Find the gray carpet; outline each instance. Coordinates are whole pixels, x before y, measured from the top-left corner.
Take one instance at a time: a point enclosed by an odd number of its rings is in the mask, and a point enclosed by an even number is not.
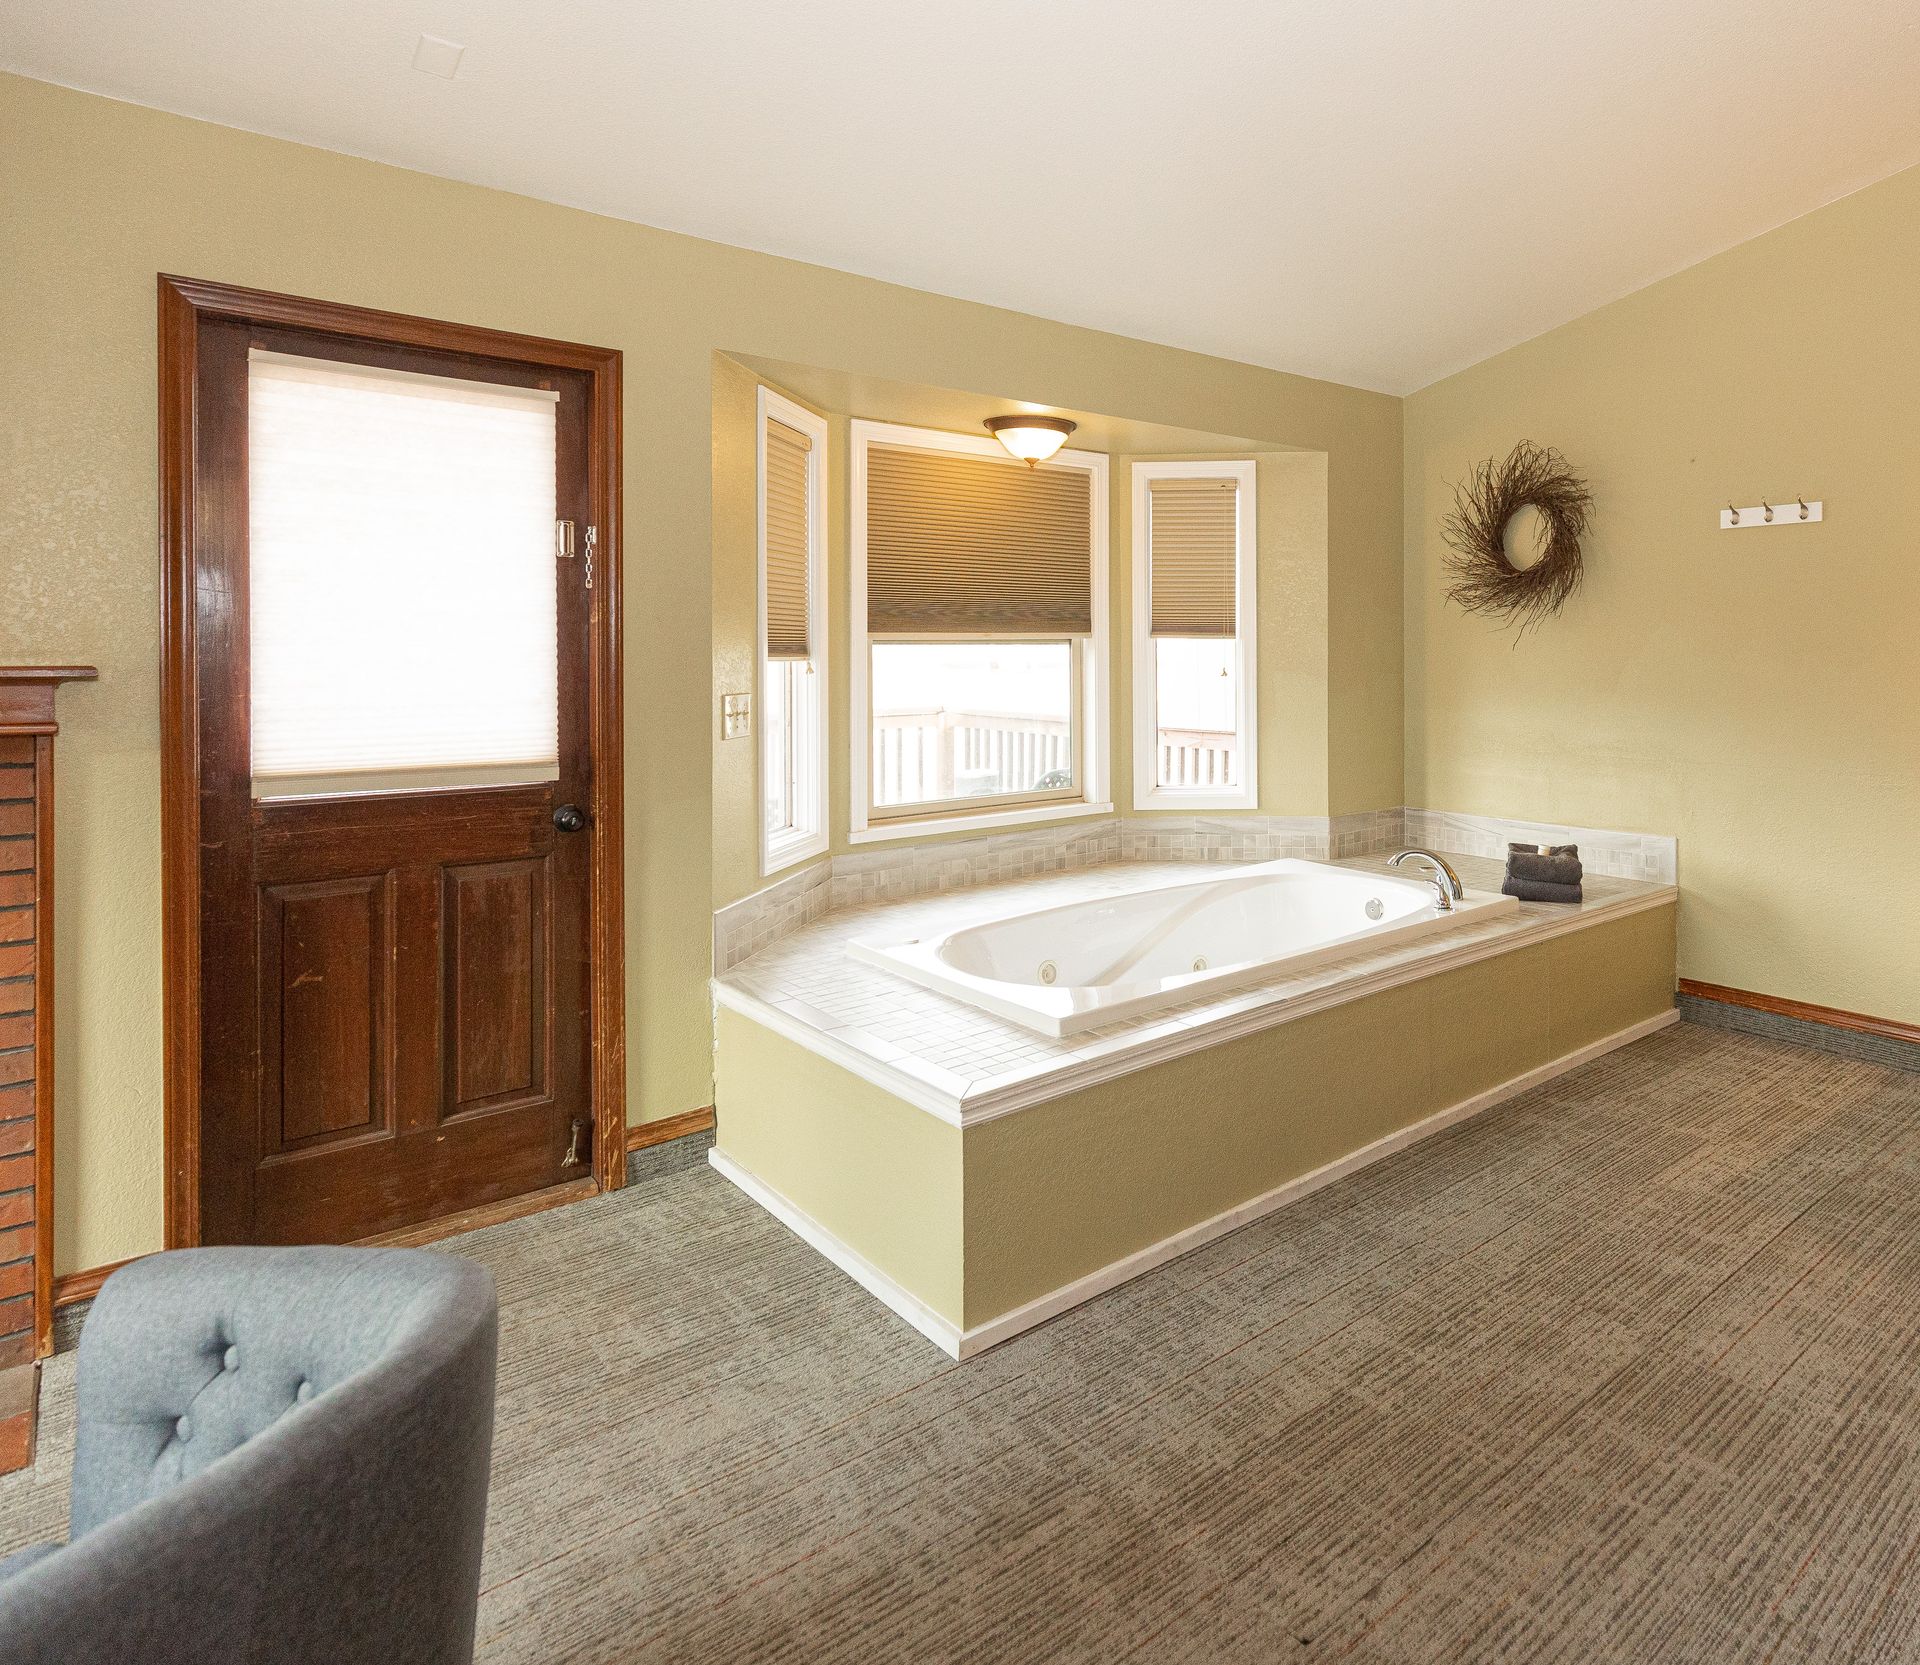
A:
[[[1913,1660],[1920,1641],[1920,1077],[1747,1035],[1683,1025],[1616,1054],[1206,1248],[967,1365],[952,1365],[706,1169],[661,1173],[615,1195],[462,1239],[498,1275],[505,1306],[499,1437],[480,1624],[480,1661],[1272,1661]],[[0,1550],[59,1523],[69,1445],[70,1358],[50,1367],[41,1469],[0,1483]]]

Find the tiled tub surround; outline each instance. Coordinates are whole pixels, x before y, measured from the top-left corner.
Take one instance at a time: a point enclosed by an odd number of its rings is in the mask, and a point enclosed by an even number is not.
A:
[[[1509,1094],[1674,1020],[1673,886],[1591,875],[1579,907],[1535,905],[1434,938],[1390,946],[1063,1039],[1049,1039],[853,960],[843,950],[854,936],[928,934],[1045,905],[1150,887],[1192,872],[1184,863],[1119,863],[941,894],[832,910],[716,978],[718,1167],[948,1351],[962,1357]],[[1500,864],[1466,857],[1458,865],[1470,888],[1498,888]]]
[[[1509,841],[1547,845],[1577,844],[1586,876],[1601,875],[1672,886],[1678,883],[1677,841],[1671,837],[1412,808],[1403,811],[1405,842],[1443,852],[1504,860]]]
[[[724,974],[785,935],[838,908],[945,893],[1044,874],[1080,871],[1120,860],[1163,863],[1258,862],[1290,857],[1338,860],[1385,853],[1412,843],[1449,854],[1503,857],[1507,841],[1579,844],[1587,874],[1676,884],[1677,850],[1673,838],[1434,811],[1396,808],[1335,817],[1153,814],[1101,817],[1065,824],[1011,830],[974,839],[876,848],[815,862],[714,913],[713,966]]]

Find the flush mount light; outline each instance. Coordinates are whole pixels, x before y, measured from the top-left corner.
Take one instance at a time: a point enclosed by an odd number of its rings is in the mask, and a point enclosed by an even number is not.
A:
[[[1012,456],[1027,463],[1030,468],[1055,454],[1078,426],[1072,421],[1061,417],[1022,414],[997,416],[985,420],[984,425],[1000,442]]]

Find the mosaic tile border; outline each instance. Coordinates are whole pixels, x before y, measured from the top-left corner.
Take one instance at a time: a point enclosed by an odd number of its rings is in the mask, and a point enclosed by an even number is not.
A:
[[[897,900],[1050,873],[1079,870],[1121,859],[1120,822],[1113,816],[1092,820],[1007,830],[972,839],[861,851],[833,858],[833,907]]]
[[[1509,841],[1545,844],[1578,843],[1584,869],[1592,874],[1672,885],[1677,883],[1677,840],[1671,837],[1435,810],[1404,810],[1405,842],[1443,852],[1504,859]]]
[[[713,965],[716,972],[728,970],[793,931],[824,916],[833,906],[831,881],[833,872],[833,858],[823,858],[714,913],[713,918]]]
[[[1156,814],[1121,822],[1122,859],[1162,862],[1264,861],[1292,857],[1335,861],[1397,847],[1402,841],[1403,812],[1397,808],[1328,818],[1251,815],[1179,816]]]

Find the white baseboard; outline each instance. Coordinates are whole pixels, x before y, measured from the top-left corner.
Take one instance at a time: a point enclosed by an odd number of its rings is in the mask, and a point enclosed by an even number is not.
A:
[[[744,1169],[715,1145],[707,1148],[710,1165],[808,1244],[944,1351],[956,1359],[966,1356],[960,1329],[833,1234],[792,1201]]]
[[[707,1155],[715,1169],[950,1356],[962,1361],[1161,1265],[1536,1086],[1680,1021],[1677,1008],[1643,1021],[1486,1090],[1125,1257],[982,1324],[963,1331],[871,1263],[799,1207],[741,1167],[715,1146]]]

